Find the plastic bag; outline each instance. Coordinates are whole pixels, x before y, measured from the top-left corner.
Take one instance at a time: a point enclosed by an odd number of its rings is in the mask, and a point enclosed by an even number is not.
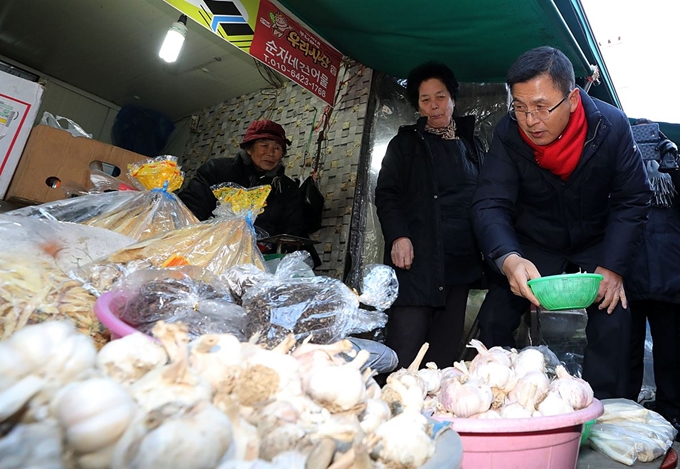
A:
[[[55,116],[49,112],[45,111],[41,119],[41,124],[69,132],[74,137],[81,137],[92,138],[92,134],[87,133],[85,130],[76,123],[70,119],[59,115]],[[63,125],[61,121],[65,123]]]
[[[653,347],[653,343],[649,322],[646,320],[646,332],[644,345],[643,366],[643,380],[640,392],[637,401],[642,404],[655,401],[656,395],[656,387],[654,374]]]
[[[314,264],[309,253],[306,251],[297,251],[285,255],[276,268],[276,277],[280,279],[305,278],[314,277],[315,275],[313,271]]]
[[[357,295],[339,280],[326,277],[275,279],[251,288],[242,299],[242,303],[248,314],[247,336],[260,334],[259,341],[269,347],[277,345],[291,332],[298,342],[310,336],[313,343],[329,344],[343,338],[354,332],[370,331],[386,324],[386,315],[376,316],[375,312],[369,312],[360,309]]]
[[[220,275],[220,279],[229,289],[236,302],[240,305],[241,299],[248,290],[252,287],[258,285],[263,282],[274,279],[272,274],[265,272],[251,264],[235,265],[227,269],[224,273]]]
[[[74,224],[29,218],[0,215],[0,339],[5,339],[15,331],[27,325],[49,320],[72,319],[79,331],[91,336],[99,348],[109,340],[108,332],[99,322],[93,312],[93,306],[96,299],[77,282],[70,279],[65,272],[80,264],[102,256],[134,242],[131,238],[106,230]]]
[[[183,178],[174,156],[163,156],[146,163],[137,163],[130,168],[130,178],[139,190],[129,190],[99,193],[108,189],[119,181],[96,170],[92,172],[94,188],[90,195],[51,202],[36,206],[31,206],[9,212],[9,214],[72,222],[108,229],[139,240],[150,238],[158,234],[199,222],[197,218],[172,191],[181,186]]]
[[[394,269],[386,265],[378,264],[370,264],[365,267],[362,285],[362,293],[358,300],[362,303],[373,307],[380,311],[385,311],[391,306],[398,296],[399,288],[399,284]]]
[[[120,281],[113,289],[123,291],[127,300],[118,310],[118,317],[129,325],[144,333],[150,334],[153,327],[160,320],[170,323],[182,323],[187,325],[190,338],[194,339],[203,334],[214,333],[230,333],[241,340],[245,340],[244,330],[246,323],[245,311],[235,303],[228,290],[208,272],[194,267],[181,267],[173,269],[145,269],[134,272]]]
[[[203,268],[218,276],[234,265],[252,264],[263,271],[268,272],[263,257],[256,245],[253,224],[254,218],[261,208],[255,200],[249,199],[246,191],[241,196],[220,203],[214,212],[217,216],[203,222],[192,224],[170,231],[158,234],[89,264],[72,272],[72,276],[84,283],[86,287],[98,295],[109,290],[116,281],[134,271],[152,267],[172,267],[189,265]]]
[[[678,431],[659,414],[649,410],[633,401],[626,399],[606,399],[602,401],[605,411],[592,427],[589,439],[590,446],[597,451],[617,461],[630,466],[637,461],[649,462],[665,454],[672,445]]]

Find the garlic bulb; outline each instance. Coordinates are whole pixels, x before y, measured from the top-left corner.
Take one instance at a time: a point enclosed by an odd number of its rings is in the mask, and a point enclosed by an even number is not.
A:
[[[463,384],[456,380],[450,380],[445,383],[440,392],[439,401],[443,408],[452,413],[457,417],[464,418],[487,411],[490,407],[493,399],[493,395],[491,387],[474,379],[469,379]]]
[[[313,344],[306,341],[295,349],[291,355],[298,360],[300,367],[299,369],[302,376],[309,376],[311,370],[318,366],[337,365],[345,364],[346,360],[336,355],[354,350],[351,342],[347,340],[342,340],[331,344],[326,345],[320,344]]]
[[[267,380],[267,369],[275,373],[275,379],[270,380],[269,396],[266,396],[263,400],[273,396],[284,398],[288,396],[298,396],[303,394],[303,386],[300,374],[300,362],[288,353],[295,344],[294,334],[289,334],[278,346],[271,350],[256,348],[246,357],[242,364],[245,369],[239,376],[237,393],[243,394],[249,392],[248,389],[262,389]],[[245,376],[254,368],[258,368],[266,373],[251,373],[250,380],[246,380]],[[244,402],[243,395],[240,400]],[[256,401],[251,398],[251,402]]]
[[[417,386],[407,387],[399,380],[394,380],[382,387],[381,399],[389,405],[393,413],[397,414],[403,411],[408,410],[416,412],[421,412],[423,408],[424,402],[421,389]]]
[[[498,346],[487,349],[482,342],[476,339],[472,339],[467,347],[476,349],[478,353],[471,362],[469,367],[471,374],[479,366],[484,363],[495,362],[510,368],[512,364],[510,356],[512,353]]]
[[[469,373],[463,371],[459,368],[455,366],[447,367],[440,370],[440,382],[448,379],[455,379],[460,381],[462,377]]]
[[[13,416],[17,412],[37,393],[44,387],[45,380],[34,375],[28,375],[7,388],[0,393],[0,423]]]
[[[532,418],[532,411],[530,411],[518,403],[510,403],[501,408],[500,415],[503,418],[509,418],[513,419],[520,418]]]
[[[42,323],[31,325],[17,331],[8,339],[0,342],[0,383],[4,387],[12,384],[26,375],[31,374],[44,378],[56,384],[62,384],[80,378],[92,370],[95,362],[96,350],[90,338],[76,331],[74,324],[70,321],[48,321]]]
[[[332,412],[341,412],[351,410],[365,403],[366,395],[366,389],[364,379],[360,369],[369,357],[369,351],[361,350],[351,362],[341,366],[328,366],[316,367],[309,378],[306,390],[309,396]]]
[[[391,412],[387,403],[379,399],[367,399],[366,403],[366,407],[360,417],[360,425],[364,433],[368,435],[373,434],[377,428],[391,417]]]
[[[144,334],[137,332],[109,342],[98,352],[96,360],[97,368],[121,384],[128,385],[132,384],[151,370],[167,363],[168,357],[164,349]]]
[[[257,459],[259,454],[260,440],[258,433],[257,428],[240,415],[238,402],[232,399],[229,402],[221,401],[222,407],[215,405],[217,409],[225,413],[231,421],[233,434],[233,443],[227,452],[223,455],[222,460],[236,459],[242,461],[249,461]]]
[[[514,389],[512,389],[508,395],[509,401],[518,403],[531,412],[535,410],[536,406],[545,396],[548,392],[549,388],[549,379],[543,372],[533,371],[525,374],[517,383]]]
[[[517,383],[517,378],[513,369],[497,361],[487,361],[477,365],[475,369],[471,372],[471,376],[475,377],[493,388],[497,388],[506,394],[513,389]]]
[[[441,371],[437,367],[434,362],[427,363],[425,368],[418,370],[418,374],[424,382],[425,388],[427,394],[433,394],[437,392],[440,388],[441,378]]]
[[[65,431],[67,441],[77,452],[93,452],[114,442],[120,437],[132,418],[136,410],[134,402],[122,386],[118,383],[109,378],[93,378],[85,381],[73,382],[66,386],[56,395],[51,407],[55,417]]]
[[[9,432],[0,439],[0,466],[4,469],[16,468],[27,469],[63,469],[62,458],[62,441],[59,426],[52,418],[36,423],[15,425]]]
[[[564,400],[558,392],[554,391],[550,391],[537,407],[542,416],[550,416],[573,412],[574,408],[569,403]]]
[[[513,368],[518,378],[521,378],[530,372],[536,372],[545,373],[546,369],[545,357],[542,352],[534,348],[524,348],[515,358]]]
[[[189,360],[192,371],[205,380],[210,384],[214,393],[214,399],[229,399],[236,385],[236,379],[242,367],[241,344],[237,338],[230,334],[204,334],[190,344],[191,349]]]
[[[139,415],[118,442],[113,456],[112,469],[173,468],[211,469],[215,467],[232,444],[232,426],[228,417],[207,402],[200,402],[193,406],[185,407],[174,404],[167,404],[148,413]]]
[[[187,327],[182,324],[166,324],[161,320],[153,327],[153,333],[161,342],[170,358],[170,363],[149,372],[131,386],[130,391],[133,397],[143,409],[150,410],[172,402],[188,406],[192,405],[200,401],[210,401],[212,396],[212,389],[209,383],[190,370],[189,365],[188,342]]]
[[[117,382],[109,378],[94,378],[84,381],[71,383],[60,390],[51,406],[55,417],[64,430],[68,445],[81,457],[90,453],[99,453],[97,459],[91,456],[85,460],[90,461],[86,466],[104,468],[110,466],[110,459],[113,445],[118,441],[132,420],[136,411],[134,402],[125,389]]]
[[[311,446],[308,435],[303,427],[297,424],[289,423],[283,423],[269,432],[263,433],[258,429],[261,441],[260,448],[260,458],[267,460],[271,460],[279,454],[288,451],[305,448]]]
[[[422,414],[411,411],[405,411],[379,426],[375,433],[381,440],[374,452],[387,467],[416,468],[421,466],[434,454],[434,443],[426,431],[428,426],[427,420]]]
[[[484,412],[471,416],[471,418],[475,418],[484,420],[485,419],[499,419],[503,418],[499,412],[495,410],[491,409]]]
[[[588,406],[592,403],[594,395],[591,386],[585,381],[579,378],[572,377],[562,365],[558,365],[555,370],[557,377],[550,385],[550,390],[558,393],[564,401],[575,410],[579,410]]]
[[[398,381],[408,388],[416,388],[421,395],[421,399],[425,398],[427,394],[426,386],[424,381],[421,377],[418,372],[421,363],[429,347],[429,343],[424,343],[413,362],[407,368],[403,368],[392,373],[387,378],[386,382],[389,386],[393,381]]]

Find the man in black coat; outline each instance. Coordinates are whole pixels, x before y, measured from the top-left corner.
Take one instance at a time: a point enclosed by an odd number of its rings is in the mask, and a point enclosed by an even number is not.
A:
[[[306,236],[304,229],[304,218],[301,195],[297,183],[286,176],[282,160],[290,143],[286,137],[284,129],[278,124],[269,120],[257,120],[250,124],[241,143],[241,149],[234,158],[219,158],[211,159],[199,168],[195,176],[181,192],[177,195],[200,220],[209,219],[218,202],[210,188],[218,183],[230,182],[248,188],[261,185],[271,185],[272,189],[267,199],[267,204],[263,212],[255,219],[255,225],[265,231],[270,235],[285,234],[297,236]]]
[[[573,66],[562,52],[551,47],[539,47],[520,56],[508,71],[507,82],[513,99],[509,114],[498,123],[490,151],[482,170],[472,206],[474,229],[485,258],[502,274],[492,279],[488,295],[479,313],[480,339],[488,346],[514,346],[513,333],[530,304],[540,305],[527,283],[530,279],[580,270],[603,275],[595,304],[588,308],[587,345],[584,356],[583,377],[590,383],[598,398],[624,397],[628,394],[630,315],[623,286],[623,278],[638,247],[644,224],[647,220],[651,194],[639,151],[634,144],[628,120],[621,111],[589,96],[575,85]]]

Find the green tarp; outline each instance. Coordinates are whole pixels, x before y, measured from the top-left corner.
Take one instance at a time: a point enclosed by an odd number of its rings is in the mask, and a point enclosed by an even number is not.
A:
[[[550,45],[560,48],[573,61],[577,76],[585,77],[590,75],[589,63],[555,4],[550,0],[430,0],[413,1],[393,0],[281,0],[282,4],[343,53],[374,69],[396,77],[405,77],[411,68],[427,60],[438,60],[450,65],[462,82],[504,82],[506,72],[513,61],[526,50],[541,45]]]

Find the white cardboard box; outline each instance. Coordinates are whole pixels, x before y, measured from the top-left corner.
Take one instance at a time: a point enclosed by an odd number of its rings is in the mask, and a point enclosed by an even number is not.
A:
[[[0,71],[0,199],[4,199],[6,193],[37,115],[43,92],[43,87],[39,84]]]

